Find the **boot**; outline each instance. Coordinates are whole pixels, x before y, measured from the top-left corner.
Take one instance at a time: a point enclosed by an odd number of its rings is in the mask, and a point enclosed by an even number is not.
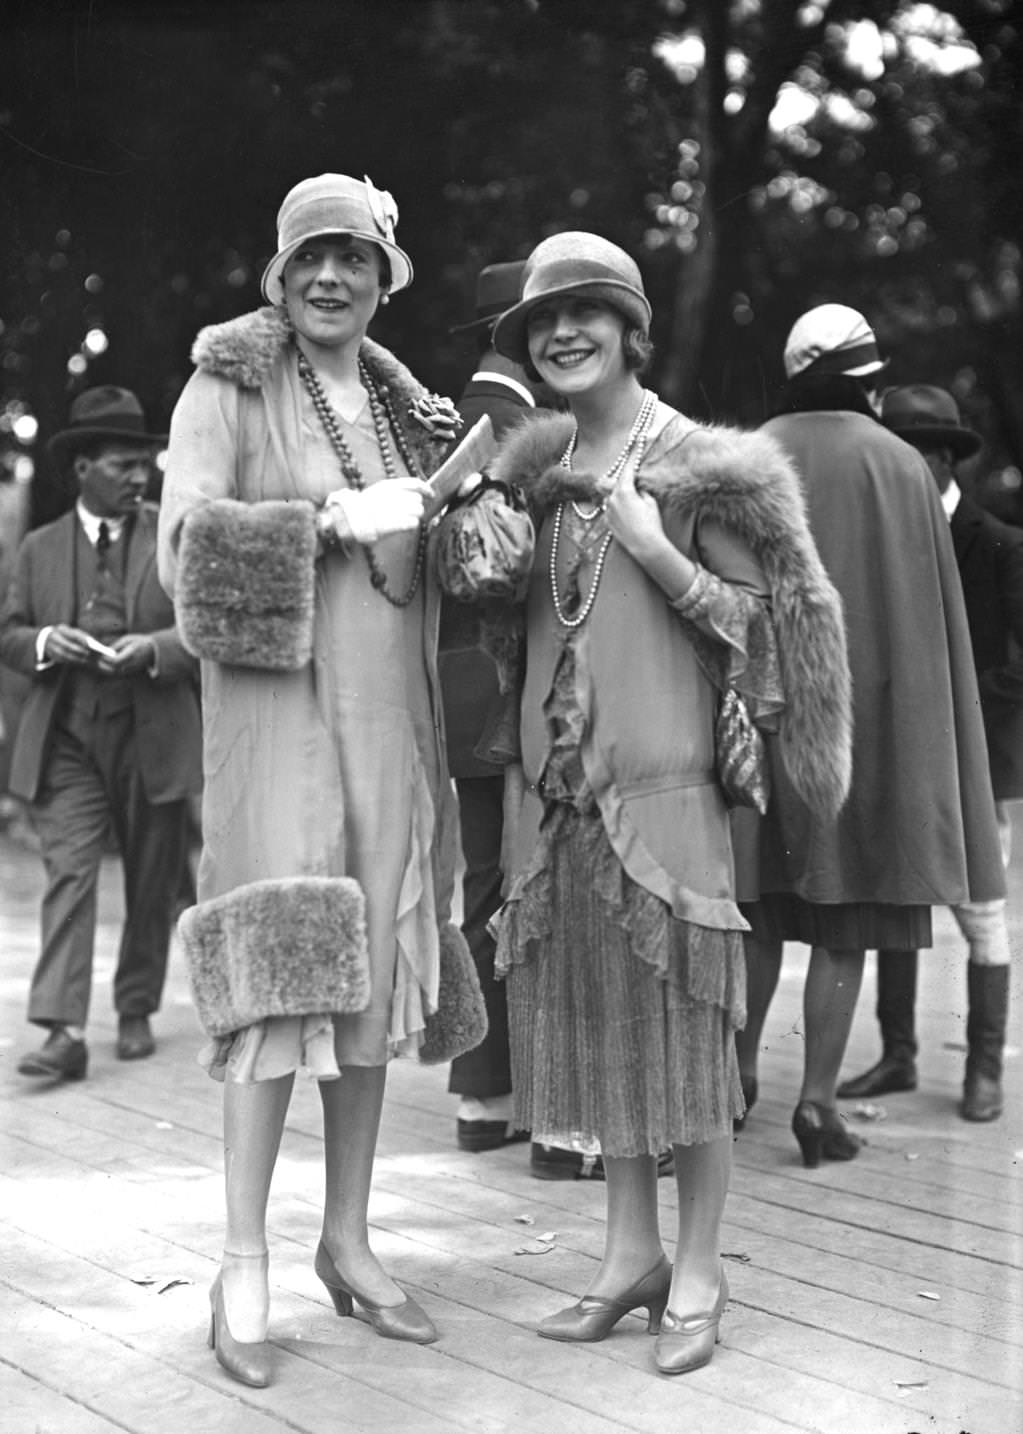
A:
[[[876,1013],[882,1035],[883,1053],[881,1059],[864,1073],[839,1085],[836,1093],[839,1099],[864,1099],[884,1094],[915,1089],[917,1084],[915,1022],[915,1004],[918,958],[916,950],[886,950],[877,952],[877,996]]]
[[[1009,990],[1009,965],[983,966],[970,962],[967,967],[968,987],[967,1056],[961,1115],[967,1121],[984,1122],[997,1119],[1003,1111],[1002,1058],[1007,1023]]]

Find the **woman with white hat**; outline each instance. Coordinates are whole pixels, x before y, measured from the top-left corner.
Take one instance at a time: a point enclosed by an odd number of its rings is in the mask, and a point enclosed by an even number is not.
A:
[[[495,326],[497,350],[527,365],[568,405],[569,412],[530,419],[505,441],[491,475],[524,491],[539,528],[528,581],[521,727],[526,796],[520,820],[520,859],[500,923],[498,960],[508,974],[516,1124],[555,1144],[597,1143],[603,1154],[609,1207],[603,1256],[582,1300],[540,1323],[542,1337],[571,1342],[603,1339],[630,1309],[646,1309],[661,1373],[684,1374],[711,1359],[729,1289],[719,1257],[719,1230],[729,1180],[733,1118],[743,1110],[732,1034],[744,1018],[743,920],[734,901],[728,810],[715,770],[715,715],[723,688],[739,689],[757,721],[776,726],[796,781],[814,808],[831,811],[841,801],[847,778],[847,696],[840,611],[810,540],[794,473],[777,446],[757,435],[701,427],[659,400],[640,378],[650,356],[650,309],[638,268],[623,250],[594,234],[563,233],[542,241],[527,261],[522,298]],[[673,1264],[663,1254],[657,1214],[657,1155],[674,1148],[680,1216]],[[441,520],[446,532],[472,523],[471,505]]]
[[[221,1268],[211,1292],[212,1342],[221,1365],[237,1380],[260,1387],[271,1379],[265,1208],[296,1068],[304,1066],[318,1079],[324,1114],[327,1199],[315,1267],[341,1316],[358,1304],[379,1335],[427,1344],[438,1336],[429,1316],[381,1268],[368,1244],[367,1205],[388,1058],[429,1048],[442,964],[472,968],[462,936],[448,919],[455,859],[456,819],[438,726],[435,654],[439,601],[428,552],[426,478],[447,450],[456,420],[452,406],[431,397],[395,357],[365,336],[377,307],[412,282],[412,263],[394,239],[397,207],[368,181],[327,173],[292,188],[278,214],[278,247],[261,281],[268,307],[201,332],[192,355],[197,366],[174,412],[161,516],[160,563],[187,643],[202,657],[205,740],[204,842],[196,904],[181,920],[192,990],[210,1040],[203,1061],[224,1086],[227,1231]],[[466,1046],[446,1046],[438,1029],[429,1058],[446,1061]]]

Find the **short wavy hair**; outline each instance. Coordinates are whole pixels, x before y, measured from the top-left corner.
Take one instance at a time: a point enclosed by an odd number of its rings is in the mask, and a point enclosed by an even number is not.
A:
[[[654,346],[647,333],[637,326],[629,325],[624,330],[622,336],[622,349],[627,370],[641,377],[648,371],[654,354]],[[523,365],[526,376],[533,382],[538,383],[543,381],[528,356]]]

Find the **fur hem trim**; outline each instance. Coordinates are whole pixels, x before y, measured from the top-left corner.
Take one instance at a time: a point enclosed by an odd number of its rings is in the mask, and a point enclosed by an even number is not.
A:
[[[312,658],[316,545],[314,507],[305,501],[266,500],[252,504],[220,498],[190,512],[182,528],[176,594],[178,621],[183,643],[193,655],[223,664],[291,672],[305,666]]]
[[[419,1051],[419,1060],[426,1064],[446,1063],[478,1046],[487,1035],[488,1019],[476,968],[467,943],[460,929],[449,922],[440,927],[440,975],[437,1010],[427,1016],[423,1041]]]
[[[199,332],[192,349],[192,362],[201,370],[227,379],[243,389],[261,389],[292,342],[292,331],[285,309],[278,307],[264,307],[220,324],[208,326]],[[367,338],[360,347],[360,356],[377,385],[389,394],[396,419],[401,424],[403,435],[427,474],[433,473],[450,446],[447,441],[432,437],[419,425],[409,420],[408,408],[427,391],[406,366],[383,346]]]
[[[665,512],[698,509],[701,516],[726,526],[746,543],[758,560],[769,583],[786,703],[780,722],[779,747],[786,772],[801,799],[816,816],[827,820],[837,815],[848,794],[852,773],[852,698],[842,603],[822,564],[808,525],[802,489],[792,462],[771,435],[722,426],[691,428],[674,419],[649,443],[638,486],[653,495]],[[519,487],[535,510],[544,511],[569,498],[592,497],[598,489],[594,476],[566,471],[558,462],[574,426],[569,415],[542,415],[518,427],[503,445],[492,476]]]
[[[178,930],[185,952],[192,995],[202,1025],[211,1037],[220,1038],[270,1017],[363,1011],[371,998],[364,895],[354,879],[305,877],[253,882],[186,910],[179,919]]]

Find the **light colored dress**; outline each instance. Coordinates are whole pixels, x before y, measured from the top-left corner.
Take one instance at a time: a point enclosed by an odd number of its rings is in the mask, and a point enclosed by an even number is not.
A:
[[[272,1078],[305,1065],[318,1078],[337,1076],[339,1064],[374,1065],[417,1048],[439,985],[439,926],[448,919],[456,840],[453,798],[443,758],[434,663],[439,600],[426,572],[411,603],[396,608],[371,586],[365,554],[354,544],[350,551],[331,551],[317,561],[313,661],[298,672],[272,672],[203,662],[205,784],[198,898],[200,903],[265,879],[347,876],[359,881],[365,897],[371,984],[371,1003],[359,1014],[271,1019],[211,1043],[199,1057],[212,1074],[246,1080]],[[293,351],[283,350],[257,395],[208,370],[193,375],[174,414],[164,500],[164,570],[173,581],[174,539],[188,510],[212,498],[321,500],[344,483],[336,456],[299,378]],[[386,481],[368,401],[353,423],[341,426],[366,484]],[[392,592],[405,593],[413,569],[417,534],[403,534],[378,542],[375,553]],[[395,451],[396,470],[407,471]]]

